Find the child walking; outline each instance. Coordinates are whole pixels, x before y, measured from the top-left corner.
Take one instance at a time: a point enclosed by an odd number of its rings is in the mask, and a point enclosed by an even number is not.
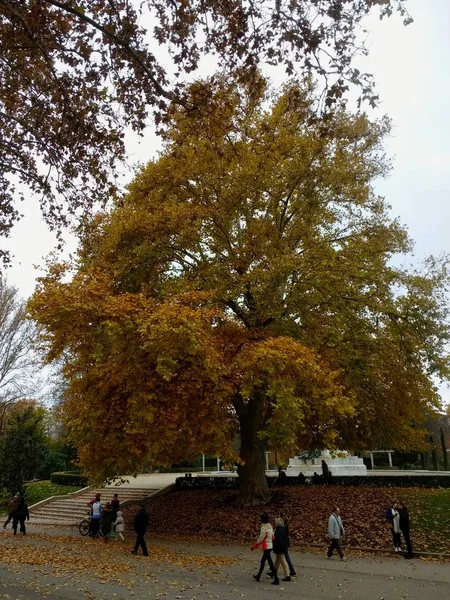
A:
[[[119,540],[124,541],[124,538],[123,533],[125,525],[124,523],[124,519],[122,515],[122,511],[118,510],[120,511],[117,511],[117,516],[113,524],[116,534],[116,540],[121,539]]]

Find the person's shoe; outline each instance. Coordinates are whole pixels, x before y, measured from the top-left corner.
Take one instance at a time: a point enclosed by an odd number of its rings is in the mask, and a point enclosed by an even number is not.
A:
[[[259,582],[260,580],[260,576],[258,575],[253,575],[253,577],[255,580],[255,581]]]
[[[327,559],[331,559],[332,557],[327,555]]]
[[[285,577],[281,580],[284,581],[291,581],[291,577],[289,576]]]
[[[346,557],[342,556],[344,557],[340,557],[340,559],[342,562],[346,562],[347,561]]]
[[[400,547],[397,547],[397,552],[401,552],[402,551]]]
[[[297,575],[295,571],[291,571],[293,572],[290,572],[290,576],[293,577],[295,577]]]
[[[148,552],[147,554],[143,554],[143,556],[148,557],[149,556]]]
[[[276,579],[272,582],[270,583],[273,585],[279,585],[280,582],[278,578]]]
[[[137,551],[135,550],[131,550],[131,554],[137,555],[135,554],[137,554]]]
[[[399,551],[397,547],[394,547],[394,552],[398,552]]]

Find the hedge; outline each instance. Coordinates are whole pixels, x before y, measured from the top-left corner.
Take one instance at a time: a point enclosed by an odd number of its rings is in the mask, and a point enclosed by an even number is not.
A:
[[[63,485],[71,486],[86,487],[88,484],[87,479],[81,473],[77,472],[55,472],[51,474],[50,479],[52,483]]]
[[[348,476],[332,477],[326,481],[320,476],[315,478],[295,477],[285,477],[280,479],[275,477],[267,477],[268,487],[314,485],[333,485],[355,487],[396,487],[441,488],[450,488],[450,476],[425,475],[421,476],[416,475],[386,476]],[[200,490],[217,489],[238,489],[240,485],[239,477],[180,477],[176,479],[176,489],[182,490],[196,489]]]

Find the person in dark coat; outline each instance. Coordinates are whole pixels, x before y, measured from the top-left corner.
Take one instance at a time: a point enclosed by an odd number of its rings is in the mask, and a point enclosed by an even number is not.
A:
[[[24,535],[26,535],[25,519],[29,521],[29,510],[24,498],[20,498],[15,511],[13,515],[13,531],[15,536],[17,533],[17,527],[20,522],[20,532]]]
[[[11,520],[12,520],[15,513],[16,512],[19,501],[19,497],[20,496],[16,495],[9,501],[8,506],[8,515],[7,519],[4,523],[3,527],[5,530],[7,526]]]
[[[288,549],[288,538],[284,522],[280,517],[275,519],[275,527],[273,545],[273,550],[275,557],[274,566],[277,571],[281,563],[281,565],[285,576],[281,581],[291,581],[289,570],[285,557],[285,553]]]
[[[113,515],[112,507],[110,502],[106,502],[106,504],[102,512],[101,517],[101,527],[104,537],[104,541],[106,544],[109,540],[110,534],[112,530],[112,524],[114,520]]]
[[[137,535],[135,545],[132,554],[137,554],[139,547],[141,547],[144,556],[148,556],[148,551],[145,540],[145,535],[146,531],[149,521],[149,517],[144,504],[140,504],[140,508],[135,517],[134,524],[134,529]]]
[[[291,577],[296,576],[296,572],[289,554],[290,541],[289,528],[289,521],[286,513],[282,511],[279,516],[283,520],[288,542],[287,544],[288,548],[286,550],[284,555],[289,568],[289,574]]]
[[[111,506],[113,514],[113,521],[115,521],[117,517],[117,513],[120,509],[120,502],[118,496],[117,492],[116,495],[115,493],[111,502]]]
[[[412,546],[410,536],[410,523],[409,514],[406,505],[402,502],[398,502],[399,523],[400,529],[403,535],[404,539],[407,549],[407,553],[405,554],[405,558],[413,558]]]

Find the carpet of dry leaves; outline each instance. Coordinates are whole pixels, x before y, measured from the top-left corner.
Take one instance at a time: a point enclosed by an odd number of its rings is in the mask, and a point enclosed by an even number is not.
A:
[[[415,550],[445,552],[450,553],[450,522],[448,510],[440,514],[437,508],[433,510],[433,521],[424,525],[423,512],[427,510],[435,490],[411,488],[374,488],[331,486],[304,486],[293,488],[285,487],[274,492],[272,502],[267,508],[271,521],[283,509],[289,516],[292,543],[327,544],[327,520],[332,506],[336,505],[340,507],[346,531],[345,545],[364,548],[391,548],[391,535],[385,525],[385,511],[394,498],[401,499],[408,505],[411,521],[411,535]],[[211,541],[238,542],[258,535],[260,508],[254,507],[243,508],[235,506],[236,492],[217,490],[190,490],[176,492],[147,501],[150,518],[149,531],[159,534],[202,537]],[[128,528],[132,527],[136,506],[130,505],[123,509]]]

